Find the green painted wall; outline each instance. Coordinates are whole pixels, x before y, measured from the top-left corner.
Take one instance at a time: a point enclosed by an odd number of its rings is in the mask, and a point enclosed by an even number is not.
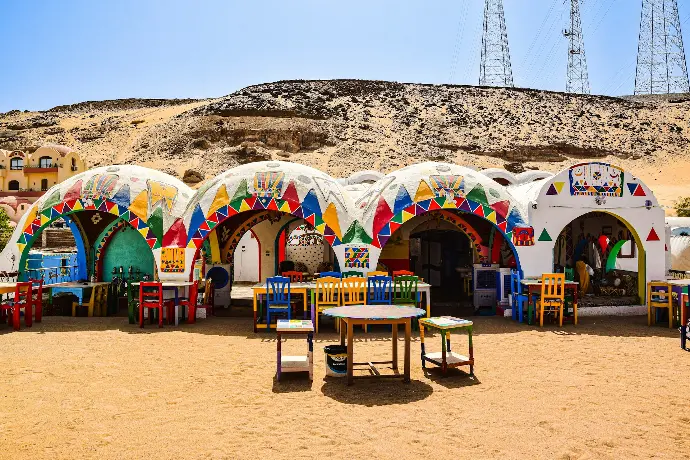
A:
[[[136,272],[137,267],[143,274],[153,275],[154,264],[154,260],[152,252],[148,244],[139,232],[130,227],[124,227],[127,229],[118,231],[113,237],[111,241],[106,248],[103,260],[103,281],[112,281],[112,273],[113,267],[123,266],[126,277],[128,268],[131,264]]]

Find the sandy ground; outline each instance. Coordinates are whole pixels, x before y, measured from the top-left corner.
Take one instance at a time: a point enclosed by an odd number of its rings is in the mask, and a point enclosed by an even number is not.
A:
[[[77,318],[49,317],[34,328],[15,333],[0,325],[0,341],[4,365],[0,377],[0,458],[100,458],[396,458],[547,458],[570,459],[601,458],[686,458],[690,449],[690,353],[681,351],[676,333],[660,327],[648,328],[644,318],[582,318],[582,325],[539,329],[515,324],[504,318],[477,318],[475,336],[476,380],[459,371],[444,379],[436,371],[425,377],[419,362],[420,345],[416,337],[412,345],[412,384],[396,380],[358,381],[348,388],[341,379],[325,379],[323,345],[337,341],[334,332],[319,335],[315,347],[315,382],[294,374],[281,384],[274,381],[275,335],[252,333],[250,319],[214,318],[179,327],[137,329],[122,318]],[[390,350],[390,337],[383,331],[356,335],[357,360],[385,358]],[[291,338],[283,349],[301,354],[306,342]],[[466,346],[465,337],[453,336],[458,350]],[[438,335],[429,342],[436,347]]]

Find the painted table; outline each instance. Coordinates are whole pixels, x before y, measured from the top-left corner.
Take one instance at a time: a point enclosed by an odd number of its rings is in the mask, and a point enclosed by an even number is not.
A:
[[[422,368],[426,368],[425,364],[427,361],[441,367],[443,374],[446,374],[448,367],[470,366],[470,375],[473,376],[473,369],[474,365],[472,335],[473,327],[473,322],[468,320],[448,316],[440,317],[424,318],[419,320],[420,331],[421,353]],[[469,352],[468,356],[459,354],[451,350],[450,333],[456,329],[463,329],[467,331],[469,343]],[[440,331],[442,347],[440,352],[427,353],[425,348],[424,335],[425,328],[434,329]]]
[[[107,285],[111,283],[107,282],[98,282],[94,283],[88,282],[68,282],[64,283],[61,283],[43,286],[51,290],[51,298],[57,293],[70,293],[77,296],[79,305],[83,305],[83,300],[85,296],[85,291],[90,290],[96,286]]]
[[[533,294],[541,294],[542,279],[523,279],[520,283],[528,289],[528,305],[533,305]],[[564,284],[565,291],[570,290],[573,294],[573,322],[576,326],[578,321],[577,314],[578,296],[579,282],[571,281],[566,280]],[[566,316],[567,312],[564,305],[564,319]],[[536,298],[534,300],[536,304]],[[533,318],[529,318],[530,321]]]
[[[0,282],[0,294],[14,293],[16,288],[17,283],[15,282]]]
[[[283,372],[308,372],[310,380],[313,380],[313,336],[314,328],[313,323],[309,320],[278,320],[276,325],[277,339],[277,372],[276,377],[279,382]],[[282,356],[282,334],[291,335],[307,334],[308,352],[307,356]]]
[[[170,290],[174,291],[175,319],[175,326],[179,325],[179,316],[178,312],[179,304],[179,288],[186,288],[193,285],[193,282],[187,281],[163,281],[161,283],[163,290]],[[135,324],[134,311],[130,306],[129,311],[129,324]],[[132,282],[131,285],[138,287],[141,282]],[[183,320],[185,319],[184,312],[183,310],[182,314]]]
[[[672,292],[676,293],[677,298],[676,299],[678,309],[680,322],[681,327],[687,324],[689,313],[686,306],[687,301],[683,301],[683,297],[687,297],[690,291],[690,279],[681,279],[673,277],[668,279],[651,282],[662,282],[671,285]],[[649,282],[647,286],[648,293],[649,291]]]
[[[379,377],[399,377],[398,366],[398,325],[403,323],[405,330],[404,371],[403,382],[410,383],[410,354],[411,320],[424,315],[425,311],[421,309],[412,307],[391,305],[353,305],[332,308],[324,310],[322,314],[333,317],[341,322],[340,332],[341,338],[341,345],[345,345],[347,340],[347,384],[352,385],[354,377],[353,372],[355,365],[359,366],[364,365],[368,367],[372,375],[358,376],[356,378]],[[353,330],[356,325],[373,325],[375,324],[392,325],[392,361],[354,363],[353,359],[354,349]],[[376,368],[375,364],[391,364],[395,375],[381,375]]]

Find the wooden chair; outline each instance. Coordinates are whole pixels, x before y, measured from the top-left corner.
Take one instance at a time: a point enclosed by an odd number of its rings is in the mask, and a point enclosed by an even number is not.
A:
[[[266,322],[267,328],[270,328],[271,322],[271,313],[286,313],[288,321],[291,319],[291,299],[290,278],[279,276],[266,278]]]
[[[650,326],[656,323],[656,314],[658,309],[664,309],[668,310],[669,328],[673,328],[674,313],[674,309],[672,291],[672,287],[670,284],[663,282],[650,282],[647,286],[648,325]]]
[[[343,278],[356,277],[362,277],[362,273],[357,271],[346,271],[341,273]]]
[[[363,277],[356,277],[352,277],[344,278],[342,281],[340,293],[340,303],[342,306],[349,305],[366,305],[367,297],[367,280]],[[365,332],[368,330],[367,325],[362,325]],[[337,328],[339,331],[339,323]]]
[[[314,312],[315,332],[318,333],[319,325],[319,315],[323,310],[340,306],[340,289],[342,280],[338,277],[323,277],[317,279],[314,293],[315,297],[315,308]]]
[[[172,313],[174,310],[174,300],[163,300],[163,294],[162,283],[158,282],[140,282],[139,309],[139,324],[142,329],[144,326],[144,309],[148,307],[149,316],[152,320],[152,310],[157,310],[158,316],[159,328],[162,328],[163,324],[163,308],[168,308],[168,323],[172,318]]]
[[[338,279],[342,278],[342,274],[343,273],[330,271],[331,272],[320,272],[319,274],[319,278],[330,277],[338,278]]]
[[[393,279],[392,303],[396,305],[403,305],[417,307],[419,298],[418,287],[418,277],[414,276],[398,276]]]
[[[199,282],[197,279],[189,288],[189,293],[188,297],[183,297],[179,299],[178,305],[182,308],[187,307],[187,323],[192,325],[195,321],[191,319],[196,317],[196,310],[198,302],[198,286]]]
[[[88,316],[107,316],[107,294],[108,286],[107,284],[93,286],[89,302],[85,304],[81,304],[88,307]],[[78,302],[73,302],[72,307],[72,317],[76,316],[76,307],[78,306]]]
[[[562,273],[549,273],[542,275],[541,293],[541,297],[537,302],[537,313],[539,317],[540,327],[543,327],[544,315],[547,313],[554,313],[558,318],[560,327],[562,327],[563,321],[563,313],[565,301],[564,297],[565,287],[565,275]]]
[[[25,314],[25,325],[30,328],[31,324],[31,321],[26,319],[31,317],[30,309],[32,308],[31,296],[32,282],[18,282],[15,287],[14,297],[13,300],[4,301],[0,306],[0,314],[4,322],[5,318],[8,318],[8,324],[16,331],[20,331],[20,312],[21,308],[24,308]]]
[[[373,271],[367,273],[367,277],[380,276],[389,276],[389,273],[385,271]]]
[[[33,279],[29,281],[32,283],[32,291],[31,295],[32,305],[35,317],[36,322],[42,322],[42,314],[43,286],[43,279]]]
[[[522,289],[520,272],[517,270],[511,270],[511,290],[512,312],[512,319],[517,320],[521,323],[524,322],[524,311],[525,307],[528,303],[528,295],[522,293]],[[533,314],[533,306],[528,304],[528,324],[532,324]]]
[[[415,276],[415,273],[411,271],[405,270],[400,270],[396,271],[393,271],[393,278],[400,276]]]
[[[205,282],[205,288],[202,299],[202,303],[195,306],[194,316],[187,317],[189,323],[191,317],[191,323],[195,323],[196,314],[196,310],[200,309],[204,309],[206,312],[206,317],[213,316],[215,304],[214,303],[214,294],[215,286],[211,278],[207,278]]]
[[[392,278],[389,276],[371,276],[367,278],[367,305],[392,305],[392,294],[391,290],[392,286]]]

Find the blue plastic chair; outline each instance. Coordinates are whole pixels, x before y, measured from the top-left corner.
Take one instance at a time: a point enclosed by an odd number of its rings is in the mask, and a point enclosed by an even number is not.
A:
[[[267,278],[266,283],[267,330],[271,327],[271,313],[287,313],[287,319],[291,320],[291,289],[290,278],[279,276]]]
[[[520,323],[524,322],[524,307],[528,302],[528,295],[521,293],[521,278],[519,270],[511,270],[512,310],[512,316],[513,320],[519,320]],[[530,322],[531,318],[529,318],[529,311],[528,313],[528,322]]]
[[[392,305],[392,277],[388,276],[373,276],[367,278],[367,305]]]
[[[340,272],[321,272],[318,277],[321,278],[325,277],[329,277],[342,278],[342,273]]]

